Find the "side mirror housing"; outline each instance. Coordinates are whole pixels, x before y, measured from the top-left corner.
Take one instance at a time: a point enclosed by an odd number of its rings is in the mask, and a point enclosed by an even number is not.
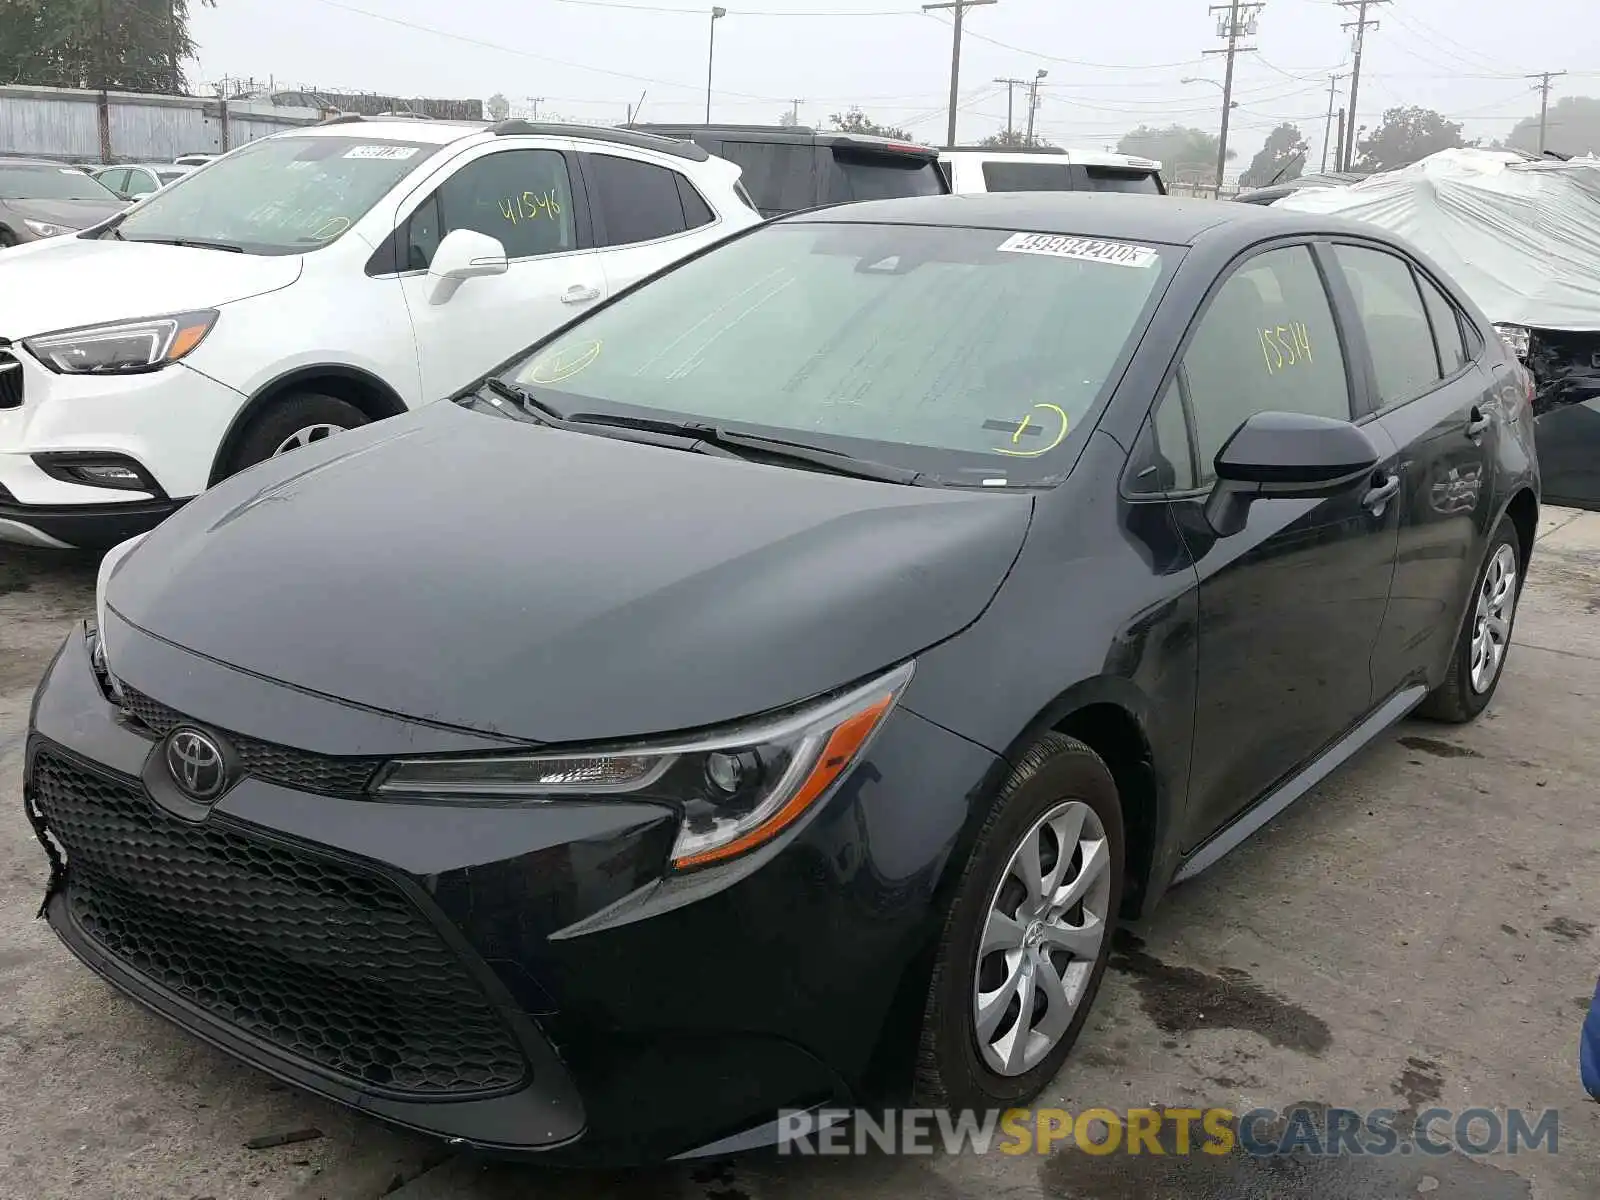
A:
[[[448,233],[435,250],[429,270],[432,286],[429,298],[432,304],[446,303],[466,279],[504,274],[508,269],[508,260],[503,246],[496,238],[471,230],[459,229]]]
[[[1244,528],[1250,504],[1261,499],[1330,497],[1369,478],[1383,457],[1366,430],[1346,420],[1286,412],[1265,412],[1252,415],[1235,431],[1216,456],[1214,467],[1217,481],[1205,505],[1205,519],[1219,537],[1231,536]]]

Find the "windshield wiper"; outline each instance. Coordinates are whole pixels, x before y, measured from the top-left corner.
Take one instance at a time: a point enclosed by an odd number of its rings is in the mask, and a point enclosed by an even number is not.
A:
[[[918,484],[923,478],[922,472],[828,450],[807,444],[726,429],[712,424],[597,413],[575,413],[564,418],[573,425],[605,426],[691,438],[708,446],[725,450],[753,452],[779,461],[818,467],[836,474],[909,485]]]
[[[545,424],[562,429],[572,429],[572,423],[558,410],[539,399],[528,389],[512,384],[497,376],[489,376],[483,380],[479,390],[486,389],[496,397],[509,401],[526,415]]]
[[[182,247],[208,249],[236,253],[244,253],[243,246],[228,242],[204,239],[151,237],[128,238],[124,235],[119,235],[124,241],[155,244],[165,244]]]

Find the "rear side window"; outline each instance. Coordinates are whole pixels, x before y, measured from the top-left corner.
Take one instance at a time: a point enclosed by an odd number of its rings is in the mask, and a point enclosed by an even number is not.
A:
[[[604,231],[603,245],[616,246],[649,241],[679,233],[702,221],[690,222],[686,216],[677,172],[661,166],[608,154],[593,153],[585,156],[585,170],[591,186],[592,203],[598,211]],[[696,196],[701,209],[709,215],[704,202]]]
[[[1413,399],[1431,388],[1441,375],[1428,317],[1410,265],[1394,254],[1340,243],[1333,251],[1354,296],[1359,318],[1365,331],[1378,385],[1380,406],[1386,407]]]
[[[982,168],[986,191],[994,192],[1075,191],[1072,166],[1064,162],[984,162]]]
[[[833,168],[823,203],[839,203],[918,196],[947,194],[948,187],[935,159],[910,155],[862,153],[837,147],[833,152]]]
[[[1123,192],[1143,194],[1162,194],[1156,174],[1145,170],[1108,167],[1088,166],[1084,168],[1087,190],[1102,192]]]
[[[430,258],[440,239],[453,230],[468,229],[499,239],[510,260],[561,252],[577,248],[570,177],[564,155],[551,150],[509,150],[487,155],[465,165],[437,189],[435,207],[425,203],[414,217],[409,235],[409,266],[414,269],[428,265],[419,261],[419,252]]]
[[[814,175],[815,150],[812,144],[744,142],[728,140],[715,152],[742,168],[741,181],[754,201],[754,206],[761,215],[769,217],[814,206],[817,202]]]
[[[1443,374],[1448,376],[1465,367],[1471,359],[1463,334],[1462,319],[1453,304],[1426,278],[1419,276],[1418,280],[1433,328]]]

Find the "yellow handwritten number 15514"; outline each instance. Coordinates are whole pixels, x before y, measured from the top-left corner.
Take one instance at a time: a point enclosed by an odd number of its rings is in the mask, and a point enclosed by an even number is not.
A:
[[[1264,360],[1268,374],[1277,374],[1290,367],[1313,362],[1307,327],[1304,322],[1292,322],[1287,324],[1258,330]]]

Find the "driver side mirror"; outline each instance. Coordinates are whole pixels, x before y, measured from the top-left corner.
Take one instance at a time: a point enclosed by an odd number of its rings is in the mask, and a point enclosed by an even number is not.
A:
[[[1284,498],[1323,498],[1333,496],[1369,478],[1381,460],[1380,451],[1365,430],[1349,421],[1298,413],[1266,412],[1251,415],[1225,443],[1215,458],[1216,483],[1204,506],[1205,520],[1219,537],[1233,536],[1245,527],[1249,506],[1257,500]]]
[[[433,255],[429,271],[432,286],[429,297],[430,303],[437,305],[447,302],[466,279],[504,274],[508,269],[508,260],[502,243],[492,237],[472,230],[458,229],[446,235],[440,242]]]

